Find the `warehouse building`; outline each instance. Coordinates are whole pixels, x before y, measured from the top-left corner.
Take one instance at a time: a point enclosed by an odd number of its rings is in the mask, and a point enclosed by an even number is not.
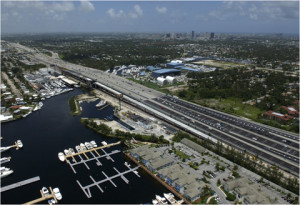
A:
[[[173,62],[169,62],[171,63],[167,63],[166,66],[169,68],[175,68],[179,66],[184,66],[184,64],[183,63]]]
[[[177,76],[181,74],[181,71],[176,69],[159,69],[161,70],[156,70],[152,72],[151,76],[155,78],[161,77],[172,76]]]

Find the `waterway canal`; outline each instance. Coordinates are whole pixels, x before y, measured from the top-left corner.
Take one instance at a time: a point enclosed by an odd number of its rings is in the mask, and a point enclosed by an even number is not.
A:
[[[141,177],[139,179],[134,173],[130,173],[124,176],[130,181],[127,185],[122,179],[118,178],[113,180],[117,186],[116,188],[109,182],[105,182],[101,186],[105,193],[100,192],[97,187],[91,188],[92,198],[88,199],[75,181],[78,180],[84,186],[92,182],[89,177],[90,175],[96,180],[104,179],[103,171],[109,176],[116,174],[113,168],[114,166],[121,172],[127,170],[123,162],[128,161],[134,168],[136,165],[127,159],[123,153],[119,153],[111,156],[116,162],[109,161],[105,158],[100,159],[102,166],[96,166],[95,161],[87,162],[91,169],[87,170],[83,164],[75,167],[77,174],[74,174],[68,165],[58,160],[57,154],[67,148],[75,148],[75,146],[83,142],[95,140],[98,145],[104,140],[110,143],[117,141],[111,138],[104,138],[80,123],[80,117],[93,117],[104,118],[109,115],[113,115],[113,108],[110,106],[99,112],[95,107],[98,101],[89,103],[85,102],[81,104],[83,111],[81,115],[73,117],[70,113],[68,102],[69,98],[82,93],[81,89],[75,89],[74,91],[56,96],[46,100],[42,109],[31,114],[27,118],[2,124],[1,127],[1,146],[8,146],[13,144],[16,140],[21,139],[24,145],[22,149],[18,150],[12,149],[8,151],[1,153],[1,157],[12,157],[11,161],[2,165],[11,168],[15,172],[11,175],[1,179],[1,187],[40,175],[41,181],[1,193],[1,204],[21,204],[40,197],[40,189],[44,186],[59,187],[63,197],[60,203],[67,204],[134,204],[149,203],[154,199],[156,194],[162,195],[169,191],[153,179],[141,169],[137,169]],[[105,150],[109,152],[116,149],[123,149],[120,145]]]

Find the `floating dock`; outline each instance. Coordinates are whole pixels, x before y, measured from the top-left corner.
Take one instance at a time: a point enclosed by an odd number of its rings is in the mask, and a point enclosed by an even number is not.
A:
[[[65,155],[65,160],[70,166],[73,172],[76,174],[76,169],[75,171],[74,166],[81,164],[84,164],[88,170],[90,169],[87,163],[88,161],[92,161],[95,160],[97,166],[101,166],[102,164],[99,160],[100,158],[105,157],[109,160],[114,161],[110,156],[111,155],[121,152],[120,150],[115,150],[109,153],[108,153],[103,149],[106,148],[107,148],[120,144],[120,142],[116,142],[118,143],[113,143],[106,145],[81,151],[73,154]],[[77,162],[75,158],[77,155],[80,159],[81,160]],[[100,153],[96,150],[100,150],[104,153],[103,155],[99,154]],[[87,154],[88,153],[89,153],[93,156],[92,157],[88,157]],[[73,163],[68,159],[68,158],[72,158]],[[84,156],[83,158],[81,155],[81,154]]]
[[[105,179],[99,181],[95,181],[93,177],[91,175],[90,178],[93,182],[93,183],[86,186],[82,186],[80,182],[77,179],[76,181],[84,193],[87,197],[87,198],[91,198],[92,196],[91,191],[90,193],[90,188],[94,186],[97,186],[99,190],[103,193],[104,192],[100,185],[101,184],[108,181],[115,187],[117,187],[117,185],[111,180],[118,177],[121,177],[125,183],[129,184],[129,180],[123,176],[128,173],[132,172],[138,176],[139,177],[140,177],[137,171],[136,170],[140,167],[138,166],[134,168],[131,168],[129,164],[125,163],[125,167],[126,165],[129,170],[123,171],[125,172],[120,172],[114,167],[113,167],[117,174],[109,177],[102,171],[102,173],[105,177]]]
[[[3,187],[1,187],[0,192],[8,191],[9,190],[20,187],[24,185],[26,185],[40,180],[40,177],[38,176],[36,177],[35,177],[25,180],[19,182]]]
[[[66,160],[66,161],[70,166],[72,170],[75,174],[77,173],[74,167],[75,166],[80,164],[84,164],[88,170],[90,169],[86,162],[96,160],[96,164],[97,166],[101,166],[102,165],[100,161],[98,160],[101,158],[106,157],[106,158],[111,160],[114,161],[110,156],[111,155],[121,152],[120,150],[113,150],[112,152],[108,153],[104,152],[106,153],[104,155],[96,156],[91,152],[90,152],[93,156],[92,158],[84,159],[80,156],[82,155],[78,155],[81,160],[81,161],[73,163],[71,162],[67,159]],[[102,151],[104,151],[103,149]]]
[[[57,200],[54,193],[53,192],[51,187],[49,187],[50,192],[51,194],[45,196],[45,194],[44,196],[42,190],[40,190],[41,196],[41,198],[36,199],[29,202],[24,203],[24,205],[35,204],[36,204],[49,199],[54,199],[56,204],[57,202]]]

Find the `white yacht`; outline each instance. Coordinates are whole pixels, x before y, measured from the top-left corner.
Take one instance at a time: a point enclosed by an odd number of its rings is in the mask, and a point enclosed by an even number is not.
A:
[[[43,103],[41,102],[39,102],[39,108],[40,110],[43,106]]]
[[[64,161],[65,161],[65,155],[61,152],[59,152],[58,155],[59,160]]]
[[[80,143],[81,150],[84,150],[82,151],[86,150],[87,150],[87,149],[83,143]]]
[[[11,148],[11,146],[7,146],[9,147],[0,147],[0,151],[3,152]]]
[[[48,196],[49,194],[49,190],[45,187],[42,188],[42,193],[44,196]]]
[[[81,152],[81,149],[79,145],[78,144],[75,148],[77,152]]]
[[[171,193],[164,193],[164,196],[171,204],[175,204],[177,202],[174,198],[174,195]]]
[[[93,147],[89,142],[85,142],[85,147],[86,145],[87,149],[92,149]]]
[[[66,156],[70,155],[70,154],[69,150],[65,149],[64,152]]]
[[[10,170],[10,168],[1,167],[0,175],[2,179],[3,178],[13,173],[13,170]]]
[[[57,200],[61,200],[62,198],[62,196],[60,192],[59,188],[54,188],[53,191],[54,194],[57,199]]]
[[[153,201],[152,199],[152,204],[155,205],[159,205],[158,201],[154,199]]]
[[[23,142],[22,144],[21,140],[17,140],[17,144],[19,148],[22,148],[23,146]]]
[[[92,144],[95,149],[97,146],[96,142],[94,141],[89,142]]]
[[[4,157],[0,159],[0,164],[7,162],[9,162],[11,158],[12,157]]]
[[[53,199],[49,199],[48,202],[49,205],[51,205],[55,204],[55,200]]]
[[[163,197],[158,196],[160,195],[156,195],[156,199],[159,203],[160,204],[168,204],[165,198]]]
[[[73,148],[69,148],[69,152],[72,154],[75,154],[75,152]]]
[[[106,100],[100,100],[100,102],[95,106],[98,108],[100,108],[104,106],[105,104],[106,106]]]
[[[107,142],[105,141],[100,142],[102,143],[102,145],[106,146],[107,144]]]

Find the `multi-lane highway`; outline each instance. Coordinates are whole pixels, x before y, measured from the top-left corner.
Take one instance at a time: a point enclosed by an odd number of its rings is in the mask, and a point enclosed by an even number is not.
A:
[[[185,122],[190,126],[206,133],[209,133],[220,141],[259,156],[261,158],[269,162],[278,164],[281,168],[290,170],[298,174],[299,166],[299,159],[298,142],[293,134],[284,133],[288,136],[280,137],[269,132],[270,129],[256,124],[252,124],[252,122],[228,115],[217,111],[211,110],[201,106],[175,98],[168,96],[145,101],[145,103],[153,108],[161,110],[162,113],[168,114],[175,119]]]
[[[241,150],[245,150],[272,164],[277,164],[282,168],[291,172],[297,176],[299,172],[299,136],[295,134],[271,127],[245,119],[231,115],[169,96],[118,76],[94,69],[66,62],[60,59],[55,55],[51,57],[38,53],[30,54],[33,50],[18,44],[11,44],[12,47],[16,47],[21,51],[30,53],[26,55],[34,60],[48,64],[53,64],[76,72],[80,75],[84,76],[102,84],[116,91],[145,105],[144,108],[147,109],[147,106],[164,114],[176,120],[176,123],[183,123],[192,130],[196,130],[205,133],[210,133],[216,139],[233,146]]]

